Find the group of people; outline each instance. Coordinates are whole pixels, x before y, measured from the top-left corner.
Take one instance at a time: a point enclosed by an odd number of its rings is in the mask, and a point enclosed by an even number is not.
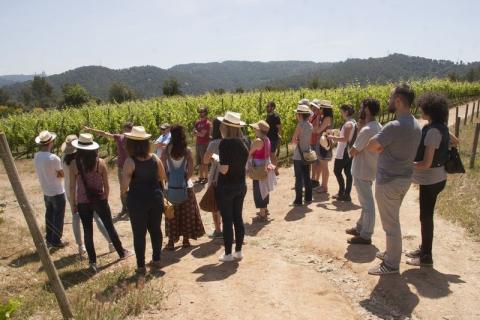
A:
[[[276,155],[282,132],[280,115],[275,111],[275,102],[267,103],[267,118],[250,125],[256,135],[251,142],[247,137],[240,113],[230,112],[209,122],[207,106],[199,109],[200,118],[194,125],[195,153],[188,147],[186,129],[181,125],[161,124],[161,136],[155,142],[153,151],[150,143],[151,135],[141,126],[125,123],[119,135],[87,127],[78,135],[68,135],[62,146],[62,159],[51,153],[56,134],[43,130],[35,139],[40,149],[35,155],[35,167],[44,195],[46,210],[46,243],[53,248],[63,248],[66,244],[62,239],[66,200],[70,203],[73,220],[73,232],[80,254],[88,253],[90,270],[97,272],[96,255],[93,240],[93,219],[108,243],[111,252],[116,251],[122,260],[134,254],[124,248],[115,229],[108,200],[110,189],[106,163],[98,155],[99,146],[91,133],[115,140],[117,147],[117,164],[122,206],[121,215],[129,215],[138,274],[145,274],[146,233],[150,234],[153,258],[148,265],[153,271],[161,268],[162,235],[161,222],[165,206],[173,205],[174,216],[164,221],[168,240],[164,250],[174,250],[176,242],[182,237],[182,248],[191,247],[190,240],[202,237],[205,233],[193,186],[207,184],[211,189],[216,206],[212,213],[215,228],[210,238],[223,238],[225,249],[219,260],[225,262],[243,259],[242,248],[245,231],[243,219],[243,204],[247,190],[246,177],[253,179],[253,195],[258,221],[268,221],[270,194],[275,188],[279,174]],[[309,205],[313,200],[313,191],[328,194],[329,163],[335,147],[334,173],[339,187],[333,198],[339,201],[351,201],[351,188],[355,186],[362,212],[355,226],[346,230],[349,244],[371,245],[375,222],[375,201],[386,236],[386,250],[376,255],[383,262],[368,271],[372,275],[398,273],[402,250],[402,242],[399,214],[400,207],[412,180],[420,185],[420,215],[422,242],[419,248],[407,253],[407,263],[415,266],[432,265],[433,216],[436,199],[445,186],[447,176],[444,167],[448,154],[449,145],[459,143],[446,126],[449,102],[440,94],[428,93],[419,98],[417,103],[427,124],[422,128],[410,111],[416,95],[407,84],[392,89],[387,108],[397,118],[382,127],[377,118],[380,111],[380,101],[369,97],[361,102],[356,122],[354,106],[346,104],[338,107],[344,123],[339,131],[334,130],[333,104],[327,100],[301,100],[294,111],[298,122],[291,141],[294,146],[293,163],[295,178],[295,196],[292,206]],[[194,157],[199,173],[197,182],[192,181],[195,169]],[[375,198],[372,190],[375,181]],[[82,240],[80,222],[84,233]]]

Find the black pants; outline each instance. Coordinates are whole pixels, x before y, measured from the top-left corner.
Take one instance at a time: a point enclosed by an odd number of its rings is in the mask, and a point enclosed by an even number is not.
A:
[[[305,189],[305,201],[312,201],[312,186],[310,176],[310,165],[306,165],[300,160],[294,160],[293,163],[294,163],[295,185],[295,192],[296,196],[295,197],[294,203],[298,204],[302,204],[302,193],[304,187]]]
[[[137,263],[137,268],[145,267],[146,234],[148,230],[150,236],[152,248],[152,261],[156,262],[160,261],[161,253],[161,247],[163,238],[161,228],[161,224],[162,214],[164,209],[163,204],[163,198],[160,196],[147,201],[129,195],[127,198],[127,206],[130,217],[130,221],[133,234],[133,240]]]
[[[115,248],[120,257],[124,257],[124,249],[113,224],[110,207],[107,200],[101,200],[94,203],[78,203],[78,209],[84,231],[84,241],[90,263],[96,263],[96,255],[93,238],[93,217],[95,211],[104,225]]]
[[[349,156],[347,151],[347,147],[345,147],[344,155],[342,159],[335,159],[334,166],[334,173],[336,177],[339,187],[339,195],[345,195],[350,196],[353,181],[351,172],[352,160]],[[345,172],[346,180],[346,186],[345,181],[341,171]]]
[[[66,203],[65,194],[63,193],[58,195],[52,196],[48,196],[44,195],[44,200],[46,209],[45,218],[46,236],[46,240],[47,244],[56,245],[60,244],[63,233],[64,221],[65,209]]]
[[[262,197],[260,189],[259,180],[253,180],[253,194],[255,206],[257,209],[266,208],[268,208],[267,207],[269,203],[269,194],[264,200]]]
[[[225,247],[225,254],[232,254],[233,234],[232,226],[234,226],[236,243],[235,251],[241,251],[244,239],[245,231],[242,214],[244,199],[246,194],[247,188],[245,184],[237,184],[233,185],[224,185],[216,187],[216,195],[221,216],[222,216],[224,245]]]
[[[433,218],[435,206],[438,194],[443,190],[446,184],[446,180],[430,185],[420,185],[420,193],[419,197],[420,203],[420,213],[421,231],[422,239],[421,250],[423,254],[432,254],[432,249],[434,226]]]

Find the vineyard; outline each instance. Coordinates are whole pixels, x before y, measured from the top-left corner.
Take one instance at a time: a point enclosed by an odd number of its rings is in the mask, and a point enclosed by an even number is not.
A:
[[[393,84],[371,85],[364,87],[357,85],[351,85],[339,88],[323,90],[313,90],[307,89],[280,91],[258,91],[245,93],[207,94],[198,96],[164,97],[141,101],[133,101],[121,104],[87,105],[80,108],[70,108],[63,110],[52,110],[19,114],[10,116],[0,121],[0,131],[5,132],[13,153],[17,157],[31,157],[35,149],[35,144],[33,139],[39,131],[47,129],[58,134],[55,147],[58,149],[66,135],[79,132],[84,124],[110,132],[119,132],[123,122],[130,121],[137,125],[142,125],[155,136],[159,133],[158,127],[160,123],[180,123],[187,127],[190,133],[193,129],[193,124],[197,117],[197,108],[203,104],[209,107],[211,117],[224,114],[227,110],[240,112],[247,123],[251,123],[266,117],[265,104],[272,99],[277,104],[277,112],[282,116],[284,143],[288,143],[295,127],[295,120],[293,111],[298,101],[303,98],[311,99],[315,98],[331,100],[334,105],[335,122],[336,126],[341,124],[338,108],[339,104],[348,103],[353,104],[357,109],[361,100],[367,97],[373,97],[378,99],[385,111],[389,94]],[[455,82],[434,79],[432,80],[414,81],[410,83],[416,92],[417,96],[428,91],[438,91],[444,93],[450,100],[454,104],[480,95],[480,83]],[[102,155],[114,155],[114,143],[98,138],[102,146]],[[382,122],[387,121],[389,117],[384,111],[380,117]]]

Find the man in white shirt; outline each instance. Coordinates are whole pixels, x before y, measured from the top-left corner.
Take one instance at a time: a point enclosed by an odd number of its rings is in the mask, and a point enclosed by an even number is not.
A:
[[[66,199],[63,181],[64,173],[61,164],[60,158],[51,152],[56,135],[47,131],[43,131],[34,139],[39,147],[39,152],[35,153],[34,158],[35,169],[43,192],[46,210],[45,217],[46,241],[49,248],[62,248],[68,244],[61,240],[63,233],[64,220]]]
[[[155,141],[156,153],[159,158],[161,158],[163,151],[165,150],[171,139],[170,126],[168,123],[163,123],[160,127],[161,134],[157,140]]]
[[[350,155],[353,159],[351,172],[354,180],[354,185],[362,208],[361,215],[355,227],[346,230],[346,233],[354,236],[346,241],[350,244],[371,244],[371,238],[374,230],[375,220],[375,204],[372,189],[372,185],[376,175],[377,167],[378,154],[368,150],[366,148],[370,139],[378,133],[383,126],[375,119],[380,110],[380,104],[378,100],[370,98],[362,100],[360,112],[360,123],[362,126],[350,151]]]

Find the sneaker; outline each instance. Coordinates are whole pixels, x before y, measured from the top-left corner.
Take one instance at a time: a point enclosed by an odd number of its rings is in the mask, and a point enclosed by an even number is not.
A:
[[[120,260],[124,260],[134,255],[134,253],[126,249],[124,249],[123,254],[122,258],[121,256],[120,259]]]
[[[211,239],[222,239],[223,237],[223,232],[219,231],[220,232],[214,231],[208,236]]]
[[[354,236],[360,236],[360,234],[357,230],[356,227],[351,227],[353,228],[346,229],[345,232],[347,234]]]
[[[219,259],[220,262],[231,262],[235,260],[235,259],[232,254],[224,254],[220,256]]]
[[[238,260],[242,260],[243,258],[242,252],[241,251],[237,251],[232,254],[232,255],[234,259]]]
[[[371,245],[372,242],[371,239],[365,239],[359,236],[354,236],[347,240],[347,243],[352,244],[356,244]]]
[[[410,258],[417,258],[421,256],[422,254],[421,248],[420,247],[416,249],[411,251],[406,252],[406,254],[405,255]]]
[[[114,247],[113,243],[109,243],[108,245],[109,251],[109,253],[112,253],[116,251],[115,247]]]
[[[379,264],[379,265],[368,270],[368,274],[373,275],[379,275],[379,276],[391,274],[397,274],[399,273],[399,269],[398,268],[396,269],[389,267],[383,262]]]
[[[89,263],[89,267],[88,270],[93,273],[97,273],[98,271],[96,263]]]
[[[386,253],[386,252],[377,251],[375,255],[376,257],[377,258],[383,261],[385,259]]]
[[[418,257],[412,258],[407,259],[406,262],[408,265],[417,266],[433,266],[433,260],[431,255],[429,254],[425,254],[423,255]]]
[[[86,249],[84,245],[79,245],[78,248],[78,252],[80,256],[84,256],[82,255],[86,254]]]

